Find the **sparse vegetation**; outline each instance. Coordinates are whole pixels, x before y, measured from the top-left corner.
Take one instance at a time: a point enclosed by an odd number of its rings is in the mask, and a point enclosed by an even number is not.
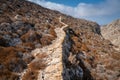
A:
[[[23,0],[0,0],[0,80],[19,80],[20,76],[22,76],[18,74],[21,73],[25,70],[29,70],[23,75],[22,80],[37,80],[38,75],[38,71],[43,69],[46,68],[45,58],[49,56],[44,53],[39,53],[35,56],[31,55],[31,51],[37,48],[41,48],[49,45],[53,43],[52,41],[56,39],[56,34],[54,29],[55,29],[62,26],[59,21],[57,17],[62,16],[64,19],[61,21],[65,23],[70,27],[65,28],[66,36],[67,38],[66,43],[61,44],[65,53],[64,53],[63,57],[65,58],[63,61],[68,69],[67,69],[71,77],[75,76],[74,77],[75,80],[82,80],[80,76],[80,74],[72,75],[70,70],[73,69],[73,72],[77,72],[80,68],[82,73],[83,70],[83,80],[94,80],[92,79],[99,80],[108,80],[110,79],[115,80],[119,79],[120,71],[120,56],[119,52],[118,52],[113,49],[113,45],[109,42],[111,41],[106,40],[101,36],[100,29],[99,25],[94,22],[88,21],[86,20],[73,18],[69,16],[67,16],[56,11],[49,10],[33,3]],[[76,66],[78,68],[75,70]]]

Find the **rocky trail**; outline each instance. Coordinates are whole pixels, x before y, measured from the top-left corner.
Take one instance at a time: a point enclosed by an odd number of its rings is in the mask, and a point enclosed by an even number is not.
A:
[[[45,53],[47,56],[48,57],[44,58],[45,63],[47,63],[47,67],[43,70],[41,70],[39,71],[38,80],[48,80],[49,77],[49,80],[62,80],[62,76],[61,74],[63,69],[62,68],[63,64],[62,66],[62,44],[65,37],[65,32],[62,30],[68,26],[68,25],[62,22],[61,20],[62,20],[60,16],[59,21],[63,26],[60,28],[56,28],[55,31],[57,35],[57,37],[53,42],[53,44],[46,46],[42,48],[33,50],[32,53],[33,54],[35,58],[31,63],[38,59],[38,56],[37,55],[41,53]],[[27,71],[26,69],[23,75],[27,73],[28,69]]]

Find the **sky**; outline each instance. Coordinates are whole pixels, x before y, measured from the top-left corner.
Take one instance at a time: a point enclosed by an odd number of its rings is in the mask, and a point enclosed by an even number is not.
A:
[[[36,3],[44,7],[54,10],[56,10],[62,13],[72,16],[76,18],[80,18],[88,20],[94,21],[101,25],[104,25],[109,23],[117,19],[120,19],[120,0],[27,0],[35,3]]]

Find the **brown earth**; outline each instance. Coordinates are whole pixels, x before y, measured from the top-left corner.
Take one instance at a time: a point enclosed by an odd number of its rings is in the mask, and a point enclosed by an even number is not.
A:
[[[100,27],[97,23],[81,19],[72,18],[72,17],[59,13],[60,12],[50,10],[42,7],[33,3],[23,0],[0,0],[0,80],[46,80],[46,76],[52,75],[51,78],[47,79],[48,80],[83,80],[119,80],[120,78],[120,53],[113,49],[114,46],[112,45],[110,41],[104,39],[101,35]],[[51,63],[51,64],[55,63],[56,68],[50,66],[49,63]],[[46,70],[47,69],[53,71],[55,70],[55,72],[51,72],[48,74]],[[64,28],[63,26],[64,24],[68,25],[68,26]],[[58,74],[56,70],[60,67],[61,68],[57,71],[61,73],[59,73]],[[61,21],[58,20],[61,15]],[[57,63],[55,62],[58,61]],[[56,78],[53,77],[58,77]]]

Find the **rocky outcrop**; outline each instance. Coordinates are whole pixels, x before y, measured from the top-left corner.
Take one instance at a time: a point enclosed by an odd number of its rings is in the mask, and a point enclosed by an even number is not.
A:
[[[85,32],[84,34],[80,33],[82,32],[80,28],[78,27],[70,27],[65,29],[66,35],[66,37],[63,44],[63,63],[64,63],[63,68],[64,69],[63,72],[64,75],[63,80],[97,80],[119,80],[120,76],[118,75],[120,74],[119,70],[120,65],[116,65],[120,63],[120,57],[117,57],[120,55],[119,52],[115,51],[112,47],[110,42],[105,40],[105,39],[101,37],[103,36],[99,37],[101,36],[97,34],[93,34],[90,32],[89,34]],[[114,62],[114,64],[110,64]]]
[[[120,53],[113,49],[114,46],[107,40],[106,40],[101,36],[100,29],[99,25],[97,23],[81,19],[77,19],[60,13],[59,12],[50,10],[42,7],[33,3],[23,0],[0,0],[0,79],[3,80],[119,80],[120,78]]]
[[[104,38],[107,39],[111,41],[114,46],[115,44],[115,49],[119,51],[120,51],[120,20],[118,20],[120,19],[116,20],[105,26],[101,27],[101,32]]]

